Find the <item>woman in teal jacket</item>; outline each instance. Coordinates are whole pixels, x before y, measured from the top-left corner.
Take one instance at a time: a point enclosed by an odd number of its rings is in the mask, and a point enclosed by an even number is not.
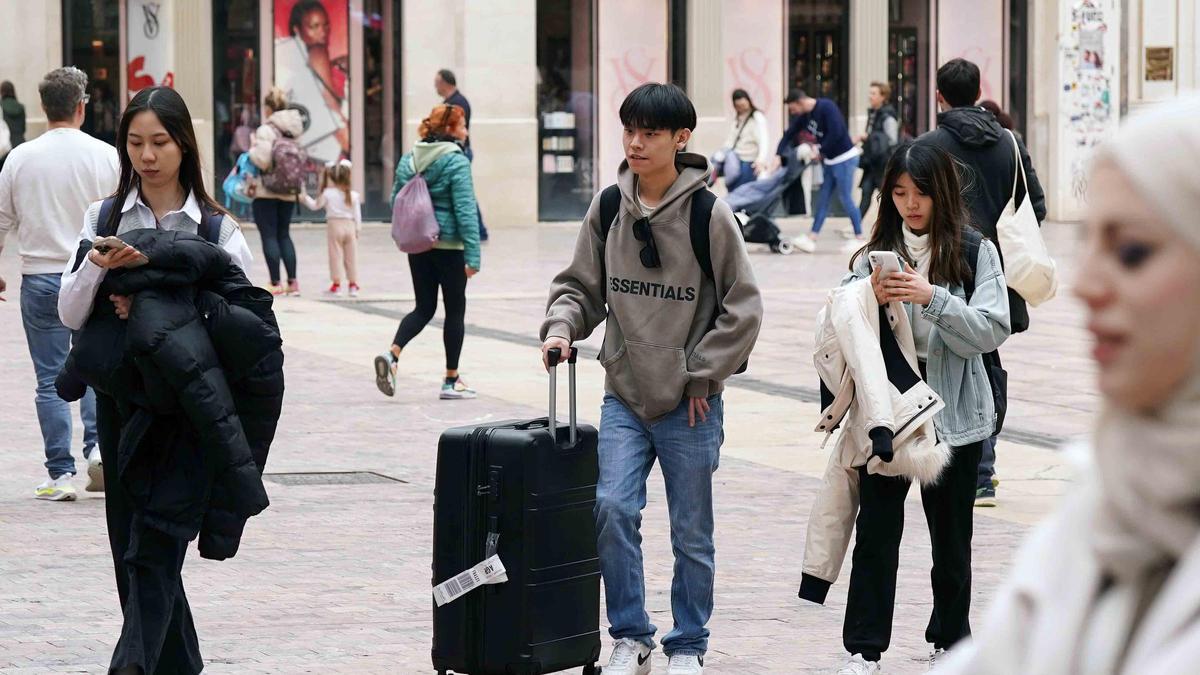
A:
[[[467,137],[464,110],[459,106],[442,104],[435,107],[417,130],[422,139],[397,164],[392,194],[393,202],[400,189],[419,173],[426,181],[440,230],[439,239],[431,251],[408,255],[417,307],[401,321],[390,349],[374,359],[377,388],[387,396],[394,396],[399,357],[403,349],[433,318],[440,286],[446,313],[443,332],[446,355],[446,372],[440,399],[473,399],[477,393],[464,383],[458,371],[465,330],[465,295],[467,280],[479,271],[481,264],[478,209],[473,186],[470,162],[463,153],[461,144]]]

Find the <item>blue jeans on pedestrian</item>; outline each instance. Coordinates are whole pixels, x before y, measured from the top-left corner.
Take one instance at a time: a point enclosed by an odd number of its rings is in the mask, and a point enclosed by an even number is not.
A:
[[[854,176],[859,164],[859,156],[833,165],[823,164],[823,179],[814,209],[813,236],[819,233],[827,216],[834,191],[836,190],[843,206],[851,220],[855,234],[862,235],[861,215],[852,195]]]
[[[70,405],[59,397],[55,388],[55,380],[64,365],[72,343],[72,331],[62,324],[59,318],[58,305],[61,278],[59,274],[23,275],[20,293],[21,312],[29,350],[34,366],[37,382],[35,406],[44,442],[46,460],[45,466],[52,480],[65,473],[76,473],[75,462],[70,449],[73,427]],[[81,416],[84,426],[84,458],[95,447],[97,440],[95,404],[95,393],[90,389],[81,401]]]
[[[996,450],[997,436],[993,436],[983,442],[981,458],[978,470],[977,484],[977,488],[992,487],[992,481],[995,475]]]
[[[718,468],[720,447],[724,439],[722,396],[710,396],[707,420],[689,428],[687,399],[670,414],[647,425],[613,395],[604,396],[599,434],[599,477],[595,510],[600,564],[605,587],[610,634],[614,639],[630,638],[653,648],[656,629],[645,610],[645,590],[640,524],[647,497],[646,481],[655,461],[659,460],[665,483],[674,561],[671,601],[674,629],[662,640],[665,653],[702,655],[707,651],[709,632],[705,626],[712,613],[715,564],[712,475]]]
[[[737,187],[756,180],[756,176],[753,169],[753,162],[747,161],[740,161],[740,169],[738,174],[725,176],[725,184],[728,192],[733,192]]]

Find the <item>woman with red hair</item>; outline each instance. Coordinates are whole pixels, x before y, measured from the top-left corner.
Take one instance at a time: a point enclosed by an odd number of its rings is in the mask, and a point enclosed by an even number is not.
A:
[[[408,256],[417,306],[401,322],[390,349],[375,358],[376,383],[382,394],[394,396],[399,357],[403,349],[434,317],[439,287],[442,293],[445,312],[443,335],[446,354],[446,371],[440,399],[473,399],[477,393],[465,384],[458,371],[465,330],[465,292],[468,279],[478,272],[481,264],[478,209],[473,186],[470,162],[464,153],[462,143],[468,138],[464,110],[457,105],[442,104],[435,107],[417,128],[421,140],[398,161],[391,200],[417,174],[424,176],[440,229],[439,238],[432,250]]]

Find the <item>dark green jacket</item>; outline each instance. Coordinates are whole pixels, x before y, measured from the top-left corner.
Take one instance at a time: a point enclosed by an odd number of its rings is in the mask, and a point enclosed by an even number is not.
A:
[[[26,118],[25,117],[25,107],[14,98],[0,99],[0,109],[3,113],[3,118],[9,129],[11,144],[14,148],[25,141]]]
[[[473,186],[470,162],[454,142],[426,142],[422,141],[415,144],[413,151],[402,156],[397,165],[391,199],[419,172],[423,173],[429,190],[436,218],[440,226],[439,242],[434,248],[448,250],[463,250],[467,264],[477,270],[481,269],[481,259],[479,233],[479,214]]]

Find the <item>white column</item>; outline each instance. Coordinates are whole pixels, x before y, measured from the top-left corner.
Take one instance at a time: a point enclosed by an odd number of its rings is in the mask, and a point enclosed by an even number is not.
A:
[[[869,105],[868,101],[869,85],[871,81],[888,81],[888,0],[851,0],[850,27],[849,110],[845,111],[848,116],[851,136],[865,128]]]
[[[26,107],[26,139],[33,139],[46,129],[46,119],[41,107],[37,86],[48,72],[63,65],[62,2],[5,2],[1,11],[3,18],[0,22],[0,64],[4,64],[1,79],[12,81],[19,101]]]
[[[175,76],[175,88],[184,99],[192,116],[193,125],[201,153],[206,188],[211,195],[214,189],[212,172],[214,156],[214,111],[212,53],[213,48],[212,31],[212,0],[175,0],[172,5],[172,24],[164,29],[170,29],[174,46],[173,65]]]

